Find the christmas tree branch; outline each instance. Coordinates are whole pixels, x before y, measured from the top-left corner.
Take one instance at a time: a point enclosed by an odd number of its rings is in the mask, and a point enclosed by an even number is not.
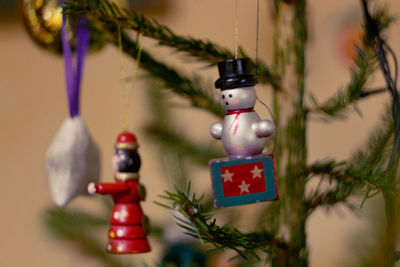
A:
[[[356,208],[352,204],[348,202],[348,197],[354,192],[348,189],[345,191],[340,189],[336,189],[334,190],[316,194],[310,199],[306,200],[307,202],[308,209],[309,213],[310,214],[316,210],[316,208],[321,207],[328,207],[328,208],[338,204],[341,203],[348,207],[349,209],[353,210]]]
[[[315,107],[309,111],[313,112],[317,112],[323,114],[332,118],[341,118],[345,117],[345,112],[348,106],[356,103],[359,99],[364,99],[369,96],[376,95],[373,93],[369,93],[364,89],[367,83],[372,74],[376,69],[376,61],[373,55],[372,51],[364,51],[358,48],[358,56],[355,60],[355,66],[351,72],[351,81],[347,86],[345,90],[339,90],[337,95],[327,100],[323,103],[319,104],[314,97],[312,97]]]
[[[203,165],[208,167],[208,161],[212,158],[220,158],[225,156],[221,151],[216,150],[209,146],[200,144],[195,144],[187,139],[184,135],[179,133],[174,129],[165,125],[160,123],[159,121],[156,121],[146,127],[146,132],[151,138],[155,140],[159,143],[166,149],[174,151],[185,157],[190,159],[195,162]]]
[[[381,117],[381,123],[373,130],[368,139],[364,148],[357,150],[353,157],[352,162],[357,165],[361,168],[367,168],[371,166],[385,168],[385,165],[389,157],[390,149],[392,142],[393,132],[394,130],[393,121],[390,115],[390,108],[386,108],[383,113]]]
[[[398,205],[400,203],[399,192],[399,185],[400,181],[398,169],[400,158],[400,100],[397,87],[398,73],[398,65],[397,58],[395,54],[384,38],[379,27],[381,23],[370,15],[367,0],[362,0],[365,28],[368,43],[373,50],[376,57],[379,63],[380,69],[385,80],[388,92],[390,92],[392,99],[391,111],[394,131],[391,153],[386,168],[388,176],[381,178],[385,183],[383,190],[383,196],[385,204],[386,223],[385,231],[383,235],[382,244],[379,248],[381,256],[377,257],[373,257],[371,262],[375,265],[381,263],[386,266],[394,265],[393,256],[395,253],[399,234],[400,216]],[[388,60],[388,54],[391,58],[391,61]]]
[[[121,262],[115,258],[106,253],[105,249],[102,244],[101,246],[99,241],[92,237],[93,236],[90,232],[94,226],[102,226],[104,227],[108,225],[108,220],[101,218],[89,215],[88,214],[76,211],[69,211],[56,208],[46,210],[44,218],[46,224],[53,234],[60,238],[73,242],[76,245],[75,248],[84,253],[102,261],[104,267],[129,267],[134,265]]]
[[[354,192],[362,190],[366,192],[364,200],[384,190],[387,186],[385,179],[388,175],[386,167],[390,157],[390,148],[392,147],[393,125],[393,121],[390,115],[390,109],[387,108],[381,117],[381,122],[372,133],[368,139],[364,148],[357,151],[351,162],[338,162],[331,160],[318,161],[308,166],[305,171],[305,175],[309,177],[316,176],[322,176],[321,179],[326,177],[331,181],[335,181],[337,184],[336,190],[312,196],[308,201],[311,211],[316,207],[320,205],[332,205],[339,202],[343,202]]]
[[[51,224],[62,229],[62,227],[69,226],[78,225],[81,227],[90,227],[97,226],[101,227],[102,226],[106,226],[109,224],[108,219],[101,217],[90,215],[86,213],[74,210],[75,211],[71,211],[67,210],[58,208],[48,208],[45,212],[46,223]],[[58,224],[54,222],[60,222],[64,222],[62,224]]]
[[[394,173],[397,167],[399,159],[400,141],[400,100],[397,87],[398,73],[398,64],[396,55],[391,48],[386,42],[382,36],[381,30],[379,26],[381,24],[377,19],[372,17],[368,10],[367,2],[364,0],[362,2],[363,6],[365,26],[365,30],[367,34],[367,40],[369,45],[373,50],[376,57],[379,63],[380,68],[385,80],[387,90],[391,93],[392,99],[392,119],[394,123],[394,139],[392,152],[388,168],[394,168]],[[388,61],[387,53],[391,58],[394,66]]]
[[[396,250],[398,251],[395,252],[394,259],[395,262],[400,261],[400,251]]]
[[[169,209],[178,211],[185,219],[175,216],[178,225],[189,235],[198,238],[200,241],[212,243],[215,247],[220,249],[229,248],[236,251],[239,255],[245,258],[249,255],[257,257],[256,251],[262,251],[267,252],[268,249],[274,248],[287,249],[287,244],[280,240],[275,238],[273,233],[263,231],[247,233],[243,233],[237,229],[226,225],[222,226],[216,225],[216,220],[212,218],[213,214],[204,210],[201,204],[203,197],[197,198],[195,194],[191,192],[189,183],[187,191],[183,192],[176,188],[174,193],[165,191],[165,195],[160,197],[170,201],[169,205],[158,203],[160,205]]]
[[[68,0],[64,5],[67,14],[81,15],[85,15],[105,23],[139,32],[143,35],[157,40],[160,45],[168,46],[181,52],[184,52],[197,59],[209,63],[211,67],[221,61],[234,58],[233,53],[229,50],[211,42],[175,34],[170,28],[133,11],[129,11],[116,5],[108,0]],[[260,82],[271,84],[276,89],[280,89],[279,79],[276,75],[272,74],[269,68],[262,61],[258,60],[257,63],[252,62],[253,68],[257,70]],[[242,57],[247,57],[241,48],[240,50]]]
[[[200,82],[198,76],[193,80],[187,77],[163,63],[154,59],[144,48],[141,54],[141,58],[140,67],[146,71],[163,84],[163,87],[170,89],[173,92],[189,100],[193,107],[201,108],[214,114],[220,117],[222,117],[225,112],[210,92],[210,90],[206,91],[199,86]],[[91,21],[93,29],[103,33],[104,38],[109,42],[118,45],[117,27],[102,24],[97,21],[93,21],[89,15],[88,18]],[[122,32],[121,40],[122,48],[125,53],[133,58],[137,58],[138,50],[137,42],[133,40],[128,36]]]
[[[320,206],[331,206],[341,202],[346,204],[351,207],[350,203],[346,202],[348,197],[355,194],[354,192],[363,190],[367,192],[364,197],[364,201],[382,191],[382,183],[381,179],[384,174],[378,170],[369,168],[366,170],[345,162],[337,162],[333,160],[317,161],[306,168],[306,174],[310,177],[317,176],[321,176],[321,179],[328,178],[330,182],[335,181],[335,188],[321,193],[318,186],[314,194],[306,199],[306,202],[310,213]]]
[[[150,106],[153,112],[153,118],[149,124],[145,128],[147,135],[161,145],[163,149],[177,153],[182,157],[191,159],[194,162],[207,166],[210,158],[218,158],[223,157],[223,153],[220,151],[215,149],[208,145],[200,144],[196,144],[187,138],[184,134],[177,131],[176,126],[169,113],[169,106],[171,106],[166,99],[166,92],[156,89],[157,85],[153,83],[151,90],[149,90]]]
[[[308,111],[320,113],[332,118],[344,118],[348,107],[360,100],[383,92],[385,91],[380,89],[367,91],[365,88],[369,79],[377,69],[377,61],[373,51],[370,46],[368,40],[366,37],[366,33],[364,33],[362,47],[356,47],[357,51],[357,55],[354,59],[355,66],[351,69],[351,80],[344,90],[339,90],[337,95],[327,100],[320,105],[312,95],[311,97],[314,103],[314,107]],[[373,17],[378,24],[379,31],[384,32],[394,20],[392,16],[389,16],[387,10],[383,8],[379,8],[374,12]]]
[[[328,177],[330,180],[334,180],[338,182],[346,183],[354,185],[358,187],[362,187],[371,190],[379,190],[382,188],[382,184],[379,182],[379,178],[383,175],[375,170],[375,173],[368,172],[363,172],[356,166],[350,163],[344,162],[337,162],[334,160],[327,160],[323,161],[318,161],[306,167],[305,173],[311,177],[316,176]]]

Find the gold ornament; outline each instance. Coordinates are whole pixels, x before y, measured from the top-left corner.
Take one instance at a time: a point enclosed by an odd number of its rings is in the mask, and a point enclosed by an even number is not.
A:
[[[60,54],[62,54],[61,34],[60,34],[62,23],[62,8],[59,4],[59,0],[18,0],[19,4],[19,9],[24,22],[25,28],[33,40],[41,47],[47,50]],[[100,35],[91,34],[90,39],[90,50],[93,51],[103,47],[104,43],[99,36]],[[71,25],[70,20],[67,20],[66,27],[67,33],[70,38],[72,47],[73,47],[75,43],[73,31],[74,27]]]

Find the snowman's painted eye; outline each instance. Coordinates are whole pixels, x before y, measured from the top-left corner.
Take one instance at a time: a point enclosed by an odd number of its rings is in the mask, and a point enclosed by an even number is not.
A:
[[[232,94],[229,94],[230,99],[232,96]]]
[[[225,95],[222,95],[222,99],[225,99]]]

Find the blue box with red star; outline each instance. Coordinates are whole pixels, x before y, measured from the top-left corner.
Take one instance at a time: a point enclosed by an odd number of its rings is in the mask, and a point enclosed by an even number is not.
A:
[[[272,154],[260,154],[247,157],[239,158],[226,158],[213,160],[209,162],[211,173],[214,197],[214,205],[216,208],[239,205],[271,200],[275,200],[279,199],[273,158]]]

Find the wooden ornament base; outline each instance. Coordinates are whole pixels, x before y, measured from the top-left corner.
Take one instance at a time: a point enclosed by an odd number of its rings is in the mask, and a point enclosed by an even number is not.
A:
[[[209,162],[211,174],[214,197],[214,204],[215,208],[240,205],[279,199],[273,156],[272,154],[258,154],[252,156],[240,158],[225,158],[213,160]]]

